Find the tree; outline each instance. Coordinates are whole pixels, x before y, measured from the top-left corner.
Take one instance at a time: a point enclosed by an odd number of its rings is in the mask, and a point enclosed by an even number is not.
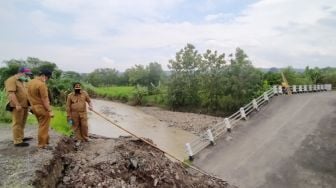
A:
[[[263,77],[263,79],[269,83],[269,85],[280,85],[282,83],[282,79],[281,74],[280,72],[274,72],[270,71],[266,73],[265,73]]]
[[[160,81],[162,76],[163,76],[163,72],[162,68],[160,64],[156,62],[152,62],[147,66],[148,72],[148,81],[156,86],[158,85]]]
[[[220,99],[223,94],[224,96],[225,84],[227,80],[225,76],[225,70],[227,67],[225,59],[225,54],[217,54],[217,51],[212,52],[211,50],[207,50],[203,55],[202,63],[200,64],[201,76],[201,92],[203,103],[208,109],[212,111],[217,111],[219,108]]]
[[[62,78],[66,78],[79,81],[83,79],[82,78],[81,74],[73,71],[65,71],[64,73],[63,71]]]
[[[310,69],[308,65],[305,69],[304,73],[306,77],[310,80],[312,84],[317,84],[322,82],[323,78],[322,71],[317,67],[313,68],[315,69]]]
[[[231,64],[227,70],[228,80],[228,86],[226,92],[227,95],[231,95],[233,99],[237,101],[237,105],[241,105],[245,103],[254,97],[262,87],[263,82],[262,81],[262,73],[258,70],[253,67],[251,62],[248,57],[242,49],[237,48],[233,59],[231,59]]]
[[[12,75],[16,74],[18,71],[19,67],[27,67],[31,69],[34,75],[38,75],[39,71],[43,69],[48,69],[53,72],[53,76],[52,79],[48,80],[47,85],[48,83],[49,93],[50,99],[53,104],[62,104],[65,102],[65,98],[66,94],[64,93],[67,90],[71,89],[71,85],[73,81],[61,79],[62,74],[63,72],[59,69],[58,68],[56,64],[51,62],[41,60],[37,58],[29,57],[25,60],[19,60],[13,59],[8,61],[4,61],[5,66],[0,69],[1,88],[5,87],[4,86],[4,81],[9,77]]]
[[[149,85],[149,81],[148,77],[149,71],[142,65],[135,65],[134,67],[130,68],[125,71],[125,75],[126,73],[128,77],[129,84],[134,85],[138,85],[138,84],[143,86],[147,86]]]
[[[177,55],[174,60],[169,60],[168,68],[172,71],[170,83],[168,85],[168,101],[171,107],[175,108],[183,106],[199,106],[200,102],[199,91],[200,88],[198,83],[199,75],[200,69],[199,71],[199,66],[202,60],[202,56],[198,52],[192,44],[186,44],[188,45],[175,54]]]
[[[101,69],[96,69],[87,76],[87,81],[92,84],[92,85],[97,87],[100,86],[110,86],[115,85],[119,83],[119,73],[116,69],[106,68],[99,68]]]

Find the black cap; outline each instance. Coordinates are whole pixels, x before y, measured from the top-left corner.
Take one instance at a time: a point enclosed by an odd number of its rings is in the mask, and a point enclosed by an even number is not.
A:
[[[45,76],[49,78],[47,79],[51,78],[52,74],[53,73],[49,70],[47,69],[43,69],[41,70],[39,75],[45,75]]]

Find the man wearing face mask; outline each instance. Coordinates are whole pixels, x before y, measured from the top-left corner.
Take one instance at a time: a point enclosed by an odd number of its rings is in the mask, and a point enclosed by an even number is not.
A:
[[[25,67],[21,67],[18,72],[18,73],[12,76],[5,81],[5,88],[9,101],[10,108],[12,113],[12,124],[13,142],[16,147],[26,147],[30,144],[23,142],[32,139],[31,137],[24,138],[24,130],[28,114],[28,105],[27,90],[25,84],[28,80],[28,77],[32,74],[30,69]]]
[[[76,138],[79,144],[82,141],[88,141],[88,122],[86,104],[87,102],[89,105],[89,110],[92,110],[92,104],[89,96],[86,92],[81,89],[81,84],[77,82],[73,84],[74,92],[70,93],[67,98],[66,108],[67,112],[67,116],[68,120],[72,120],[73,126],[72,124],[72,128],[75,133]]]
[[[51,108],[48,93],[48,89],[46,83],[46,81],[50,79],[52,75],[52,72],[46,69],[40,71],[39,76],[30,81],[27,86],[28,90],[28,98],[35,116],[36,116],[39,125],[38,130],[38,147],[42,149],[50,149],[52,148],[48,147],[49,141],[49,133],[48,135],[50,121],[51,119],[54,115]]]

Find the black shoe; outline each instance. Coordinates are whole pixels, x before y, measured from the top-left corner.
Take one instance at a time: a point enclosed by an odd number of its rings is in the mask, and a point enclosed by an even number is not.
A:
[[[21,142],[23,143],[14,144],[15,147],[28,147],[29,145],[29,143],[27,143]]]
[[[25,137],[24,139],[23,137],[23,142],[32,140],[34,138],[30,137]]]

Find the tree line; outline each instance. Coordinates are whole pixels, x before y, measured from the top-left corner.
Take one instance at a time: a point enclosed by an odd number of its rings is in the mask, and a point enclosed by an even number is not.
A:
[[[135,92],[136,100],[141,101],[143,96],[148,95],[160,95],[162,99],[156,102],[164,106],[176,110],[182,110],[221,114],[234,111],[255,97],[259,96],[272,85],[278,85],[282,83],[281,72],[285,75],[290,85],[326,83],[330,83],[336,86],[336,68],[313,68],[307,67],[302,71],[297,71],[291,67],[280,69],[276,68],[272,68],[266,71],[254,67],[248,56],[240,47],[232,54],[227,55],[216,51],[207,50],[201,54],[192,44],[188,44],[177,52],[175,58],[170,60],[168,64],[169,71],[164,71],[159,63],[153,61],[147,65],[135,65],[122,73],[117,70],[112,68],[100,68],[85,74],[72,71],[63,71],[58,68],[56,64],[51,62],[29,57],[25,60],[18,60],[14,59],[3,62],[4,66],[0,68],[0,88],[4,88],[4,81],[10,76],[17,73],[19,66],[25,66],[31,68],[33,73],[37,73],[41,68],[47,68],[53,71],[53,77],[48,84],[50,89],[51,99],[54,104],[64,104],[67,94],[71,91],[73,81],[79,81],[86,85],[95,87],[120,86],[136,86]],[[141,102],[137,104],[145,104]]]

